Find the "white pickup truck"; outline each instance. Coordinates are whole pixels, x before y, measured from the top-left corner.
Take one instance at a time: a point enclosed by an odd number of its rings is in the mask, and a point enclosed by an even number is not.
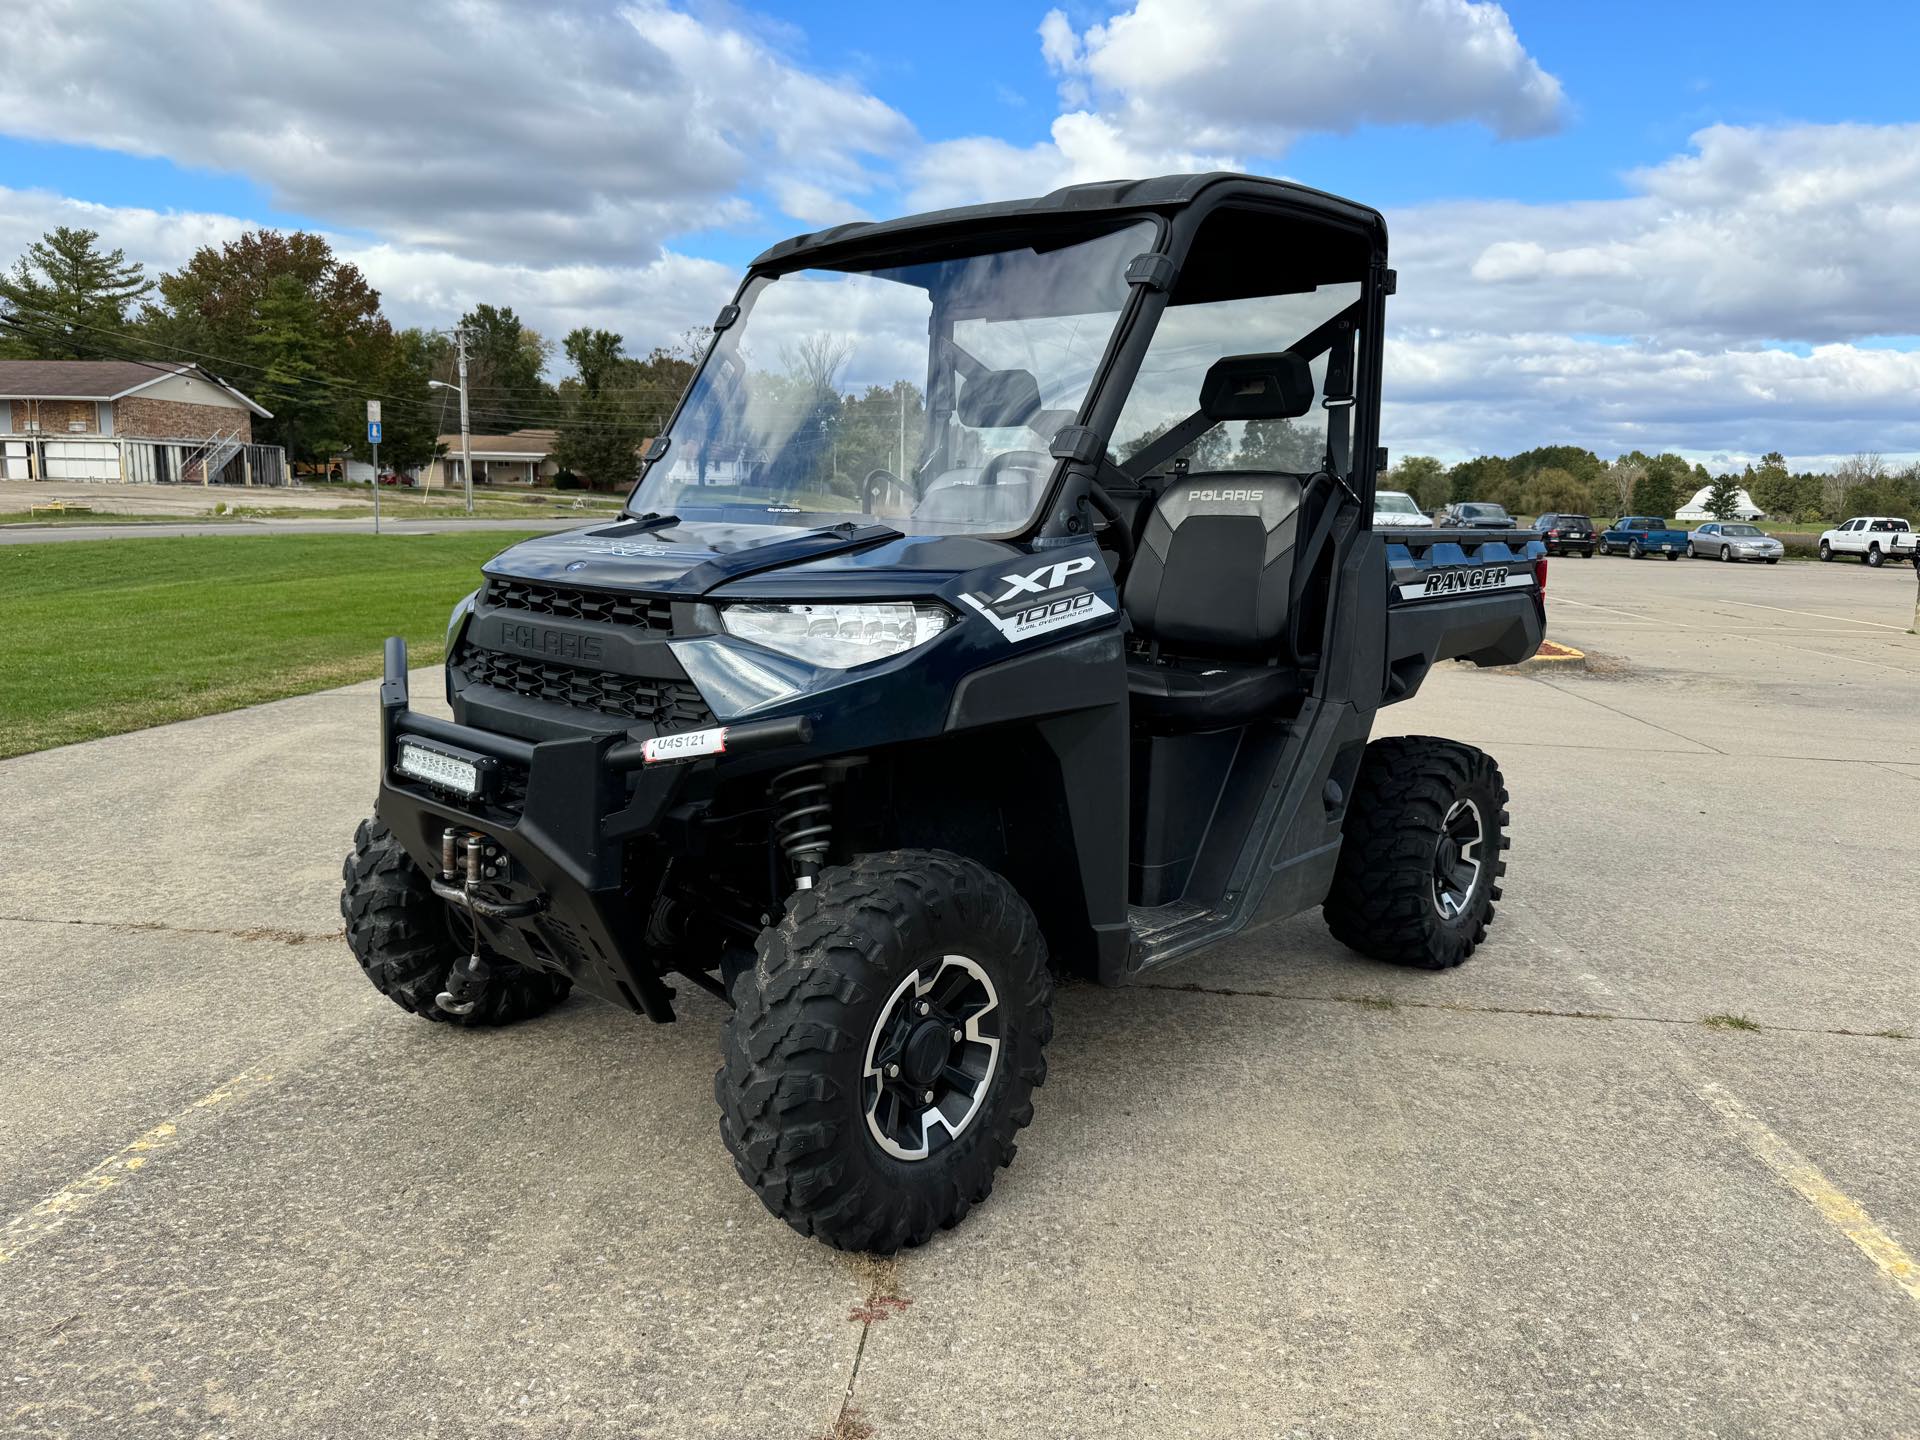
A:
[[[1869,566],[1877,568],[1888,560],[1914,559],[1919,538],[1906,518],[1868,516],[1852,518],[1821,535],[1819,543],[1820,559],[1830,561],[1841,554],[1859,554]]]

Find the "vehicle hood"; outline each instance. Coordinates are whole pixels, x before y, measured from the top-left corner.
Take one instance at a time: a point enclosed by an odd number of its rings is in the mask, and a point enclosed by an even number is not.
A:
[[[908,537],[886,525],[862,522],[806,529],[783,526],[712,521],[708,522],[624,520],[532,538],[506,549],[482,567],[488,577],[692,598],[725,589],[730,596],[768,592],[857,597],[870,594],[904,593],[937,586],[953,575],[1019,553],[1014,547],[969,536]]]
[[[1435,522],[1430,518],[1423,516],[1414,516],[1397,513],[1375,512],[1372,522],[1375,528],[1393,527],[1432,528]]]
[[[836,528],[798,529],[783,526],[724,523],[651,522],[630,519],[525,540],[496,556],[482,568],[490,576],[573,585],[696,595],[745,574],[876,543],[896,534],[889,527],[852,524]]]

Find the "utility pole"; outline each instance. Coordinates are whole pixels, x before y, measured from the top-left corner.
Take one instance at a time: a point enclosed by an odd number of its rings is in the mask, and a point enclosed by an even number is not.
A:
[[[471,458],[468,383],[467,333],[463,325],[455,330],[458,360],[458,382],[460,405],[460,420],[466,512],[470,515],[474,512],[472,462]]]

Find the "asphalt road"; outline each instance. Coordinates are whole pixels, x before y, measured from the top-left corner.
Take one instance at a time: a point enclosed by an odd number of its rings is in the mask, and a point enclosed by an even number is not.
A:
[[[1405,974],[1352,958],[1309,916],[1250,934],[1130,990],[1066,987],[1038,1116],[990,1202],[951,1235],[889,1264],[833,1254],[772,1221],[735,1177],[717,1138],[710,1088],[719,1006],[692,996],[681,1024],[656,1028],[581,999],[509,1033],[451,1034],[403,1015],[366,987],[337,936],[337,861],[373,787],[371,687],[332,692],[0,763],[0,1004],[7,1016],[0,1079],[0,1434],[101,1437],[950,1436],[1915,1436],[1919,1425],[1920,1225],[1920,1040],[1920,982],[1914,964],[1920,681],[1910,570],[1555,560],[1552,634],[1597,657],[1588,673],[1442,672],[1380,727],[1457,735],[1495,753],[1513,791],[1513,869],[1490,943],[1455,974]]]
[[[153,522],[86,525],[0,525],[0,545],[59,543],[86,540],[145,538],[172,536],[232,536],[340,534],[374,533],[371,515],[365,518],[337,519],[277,519],[218,522]],[[521,531],[566,529],[614,518],[612,512],[581,512],[562,515],[532,514],[525,518],[491,519],[450,518],[426,520],[383,519],[380,531],[401,536],[475,530]]]

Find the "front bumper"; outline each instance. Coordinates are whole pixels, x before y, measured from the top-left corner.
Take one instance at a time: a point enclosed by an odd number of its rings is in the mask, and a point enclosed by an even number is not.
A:
[[[672,1020],[671,992],[661,977],[674,963],[645,945],[646,925],[671,853],[661,834],[663,823],[697,768],[695,764],[653,761],[643,752],[646,735],[624,732],[570,735],[535,743],[418,713],[410,708],[405,641],[388,639],[380,695],[381,773],[376,812],[410,856],[430,877],[439,874],[440,835],[449,827],[480,832],[495,842],[511,862],[501,880],[484,885],[468,913],[491,951],[530,968],[565,973],[587,992],[657,1020]],[[470,799],[400,774],[395,769],[398,740],[407,734],[474,753],[494,761],[497,781],[487,795]],[[728,750],[806,742],[808,721],[790,717],[735,727],[727,733]]]

